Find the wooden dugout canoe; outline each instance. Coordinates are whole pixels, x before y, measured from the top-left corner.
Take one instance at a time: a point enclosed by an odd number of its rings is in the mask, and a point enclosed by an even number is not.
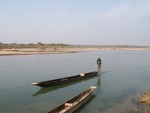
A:
[[[76,81],[83,80],[83,79],[91,77],[96,76],[98,75],[98,71],[92,71],[94,72],[82,73],[79,75],[78,75],[67,77],[60,78],[52,80],[45,81],[32,83],[32,85],[34,85],[42,87],[47,87],[59,85],[68,83]]]
[[[89,89],[76,96],[68,101],[59,106],[52,110],[47,113],[73,113],[75,111],[85,103],[86,103],[86,102],[89,98],[92,93],[96,87],[97,86],[91,86]]]

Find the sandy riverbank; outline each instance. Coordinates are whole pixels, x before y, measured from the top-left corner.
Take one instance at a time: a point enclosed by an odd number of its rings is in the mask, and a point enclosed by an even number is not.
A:
[[[142,94],[138,97],[140,98],[137,100],[143,104],[145,109],[145,113],[150,113],[150,92],[146,92]]]
[[[146,92],[142,94],[139,98],[139,100],[140,102],[150,106],[150,92]]]
[[[150,50],[149,48],[58,48],[57,50],[50,48],[48,48],[44,50],[38,49],[39,48],[35,49],[34,48],[32,49],[6,49],[0,50],[0,56],[5,55],[26,55],[41,54],[60,54],[71,53],[84,52],[91,51],[106,50]]]
[[[0,50],[0,54],[1,56],[4,55],[25,55],[40,54],[61,54],[70,53],[74,53],[86,51],[88,50],[81,49],[77,48],[79,49],[65,48],[66,49],[62,48],[56,50],[49,48],[51,49],[40,50],[42,49],[36,49],[32,48],[34,49],[6,49]]]

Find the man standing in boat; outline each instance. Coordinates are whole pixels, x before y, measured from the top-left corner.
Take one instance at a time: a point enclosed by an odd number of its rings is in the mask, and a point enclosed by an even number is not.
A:
[[[97,60],[98,68],[97,66],[97,71],[100,72],[101,70],[101,59],[99,57]]]

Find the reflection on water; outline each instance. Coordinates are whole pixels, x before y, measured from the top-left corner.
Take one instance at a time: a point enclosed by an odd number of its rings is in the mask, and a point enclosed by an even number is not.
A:
[[[99,78],[101,77],[100,73],[98,77],[97,75],[97,83],[96,84],[97,88],[100,88],[101,79]]]
[[[77,113],[78,113],[84,109],[84,107],[88,105],[88,104],[97,96],[92,94],[89,98],[79,109],[74,112]]]

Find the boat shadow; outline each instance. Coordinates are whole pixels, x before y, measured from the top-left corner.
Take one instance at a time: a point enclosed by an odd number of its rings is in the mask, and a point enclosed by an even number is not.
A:
[[[46,87],[40,88],[37,92],[32,95],[33,96],[37,96],[50,92],[63,88],[70,86],[75,84],[80,83],[84,81],[88,81],[90,79],[98,78],[97,81],[96,86],[99,86],[100,84],[100,79],[99,81],[100,77],[100,74],[97,74],[97,76],[94,76],[90,78],[86,78],[86,79],[73,82],[61,85],[50,87]],[[98,84],[97,85],[97,83],[98,83]]]
[[[78,109],[73,113],[79,113],[92,101],[96,96],[97,95],[92,94],[86,102]]]

